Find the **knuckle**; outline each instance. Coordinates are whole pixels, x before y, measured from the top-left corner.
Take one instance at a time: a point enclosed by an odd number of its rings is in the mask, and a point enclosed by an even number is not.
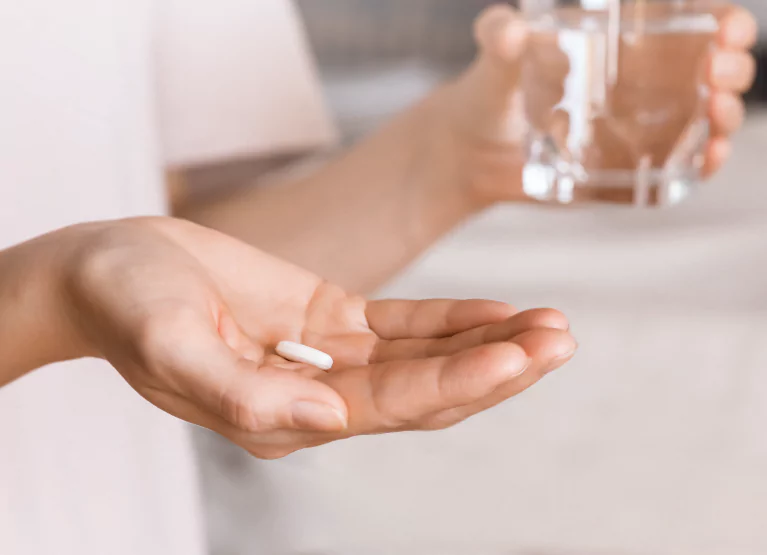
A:
[[[248,398],[239,390],[233,391],[229,390],[220,395],[219,408],[220,415],[241,432],[252,434],[264,432],[264,427],[255,408]]]
[[[398,430],[412,421],[412,417],[404,407],[398,406],[398,403],[384,402],[374,397],[374,408],[377,416],[378,428],[382,430]]]
[[[371,397],[371,407],[375,416],[375,428],[380,431],[389,431],[401,429],[406,426],[414,420],[413,413],[413,409],[408,403],[403,400],[403,396],[389,390],[387,386],[387,373],[384,371],[373,378]]]
[[[488,387],[485,380],[480,374],[468,372],[462,372],[460,373],[441,373],[436,382],[436,395],[445,408],[451,407],[455,407],[476,401],[487,394]],[[492,361],[490,355],[480,354],[477,358],[477,365],[480,367],[487,367]]]

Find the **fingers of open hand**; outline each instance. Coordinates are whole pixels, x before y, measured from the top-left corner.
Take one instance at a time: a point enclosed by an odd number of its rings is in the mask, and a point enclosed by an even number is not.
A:
[[[567,332],[560,330],[534,330],[532,339],[526,340],[531,350],[531,354],[518,342],[491,343],[463,351],[451,356],[388,362],[327,375],[322,380],[340,393],[348,405],[350,415],[348,433],[352,435],[378,433],[410,429],[427,429],[433,415],[467,406],[474,406],[506,385],[521,379],[524,389],[539,379],[554,360],[571,354],[576,345]],[[531,361],[530,354],[543,357],[542,361]],[[529,379],[526,375],[531,365],[536,365]]]
[[[502,322],[515,314],[516,310],[506,303],[483,300],[458,300],[434,299],[420,301],[398,300],[372,301],[367,304],[366,313],[369,327],[379,337],[386,340],[393,340],[407,338],[432,338],[447,337],[480,326]]]
[[[384,340],[380,341],[374,352],[372,362],[385,362],[389,361],[452,355],[464,350],[489,343],[508,341],[520,334],[532,329],[541,328],[549,328],[566,330],[570,327],[566,317],[558,311],[550,309],[537,309],[520,313],[502,322],[480,326],[446,338],[426,339],[404,339],[389,341]]]
[[[506,304],[481,301],[429,301],[419,304],[394,300],[394,304],[381,303],[372,307],[373,321],[377,314],[394,338],[400,333],[416,332],[416,341],[432,341],[436,345],[423,350],[423,346],[405,339],[399,349],[410,350],[411,360],[399,360],[403,352],[395,349],[385,363],[354,367],[318,377],[283,361],[278,364],[243,338],[234,323],[223,318],[219,327],[199,314],[179,311],[173,319],[157,320],[147,331],[144,349],[154,368],[144,394],[150,401],[176,416],[218,432],[260,458],[279,458],[300,449],[350,436],[449,425],[497,403],[537,382],[556,362],[574,349],[564,316],[553,310],[531,311],[509,318],[514,310]],[[247,360],[242,353],[252,351],[259,360]],[[465,330],[452,337],[444,337],[458,330]]]
[[[487,395],[500,385],[520,374],[528,365],[528,355],[517,345],[508,342],[478,347],[453,356],[391,362],[348,370],[327,376],[323,380],[340,393],[347,403],[350,416],[349,431],[354,434],[378,433],[414,427],[423,416],[441,410],[470,403]]]
[[[443,429],[461,422],[474,415],[491,408],[521,393],[531,387],[549,373],[559,368],[572,358],[578,346],[571,335],[565,331],[557,329],[539,329],[529,331],[515,338],[514,342],[523,348],[530,358],[530,364],[526,371],[517,378],[502,384],[490,394],[473,403],[436,412],[422,420],[423,428],[428,430]]]
[[[399,362],[353,368],[321,377],[318,381],[308,380],[294,371],[277,369],[248,369],[250,362],[242,360],[243,371],[248,373],[235,388],[225,387],[226,396],[218,415],[210,412],[200,414],[198,406],[185,399],[173,403],[173,414],[214,430],[244,448],[256,457],[267,459],[280,458],[300,449],[358,435],[380,433],[419,427],[419,418],[453,407],[469,404],[483,398],[524,370],[528,363],[527,356],[521,347],[511,344],[497,344],[482,347],[451,357]],[[315,400],[326,392],[308,389],[305,381],[336,394],[348,408],[348,426],[344,429],[332,426],[309,428],[285,408],[301,389]]]

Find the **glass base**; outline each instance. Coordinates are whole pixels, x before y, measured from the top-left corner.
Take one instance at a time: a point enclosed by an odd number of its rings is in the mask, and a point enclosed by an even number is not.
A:
[[[540,202],[558,204],[606,203],[650,207],[673,206],[685,200],[701,181],[698,169],[671,172],[664,170],[613,170],[591,171],[582,175],[575,175],[559,171],[554,167],[537,163],[530,163],[525,166],[523,177],[524,191],[527,196]]]

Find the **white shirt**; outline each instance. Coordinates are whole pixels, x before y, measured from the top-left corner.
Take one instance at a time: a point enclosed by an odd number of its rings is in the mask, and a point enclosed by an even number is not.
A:
[[[0,4],[0,248],[72,223],[165,212],[165,167],[321,144],[333,137],[290,2],[283,1],[125,0],[27,0]],[[0,552],[4,555],[196,555],[205,551],[195,464],[186,427],[143,401],[107,365],[96,361],[80,361],[43,369],[0,390]]]

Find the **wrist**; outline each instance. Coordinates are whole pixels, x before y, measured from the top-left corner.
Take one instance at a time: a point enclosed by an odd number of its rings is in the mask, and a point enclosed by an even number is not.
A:
[[[6,359],[0,365],[0,382],[6,383],[20,377],[34,369],[56,362],[91,356],[95,353],[81,337],[71,316],[75,313],[66,293],[65,280],[67,262],[81,232],[76,228],[70,228],[46,235],[4,251],[0,252],[0,304],[3,316],[0,320],[0,351]]]

